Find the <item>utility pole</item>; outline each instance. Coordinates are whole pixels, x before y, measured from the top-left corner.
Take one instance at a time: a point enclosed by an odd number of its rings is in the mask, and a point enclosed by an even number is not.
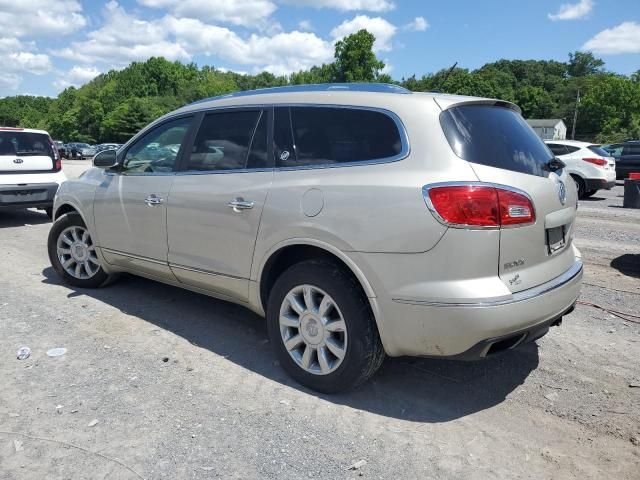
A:
[[[573,140],[575,139],[575,135],[576,125],[578,113],[578,107],[580,103],[580,93],[579,88],[577,92],[576,104],[574,112],[574,115],[572,128],[571,139]]]

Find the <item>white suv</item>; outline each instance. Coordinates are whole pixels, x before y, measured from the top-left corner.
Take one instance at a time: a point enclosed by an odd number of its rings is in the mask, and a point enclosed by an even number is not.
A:
[[[65,182],[55,199],[55,219],[47,243],[52,266],[68,284],[83,288],[104,286],[117,272],[128,272],[244,305],[266,318],[270,340],[282,365],[299,383],[328,393],[357,385],[375,373],[386,354],[474,359],[487,357],[539,338],[573,309],[581,285],[582,261],[572,242],[578,195],[565,169],[523,119],[517,106],[497,100],[429,93],[413,93],[392,85],[352,84],[344,85],[306,85],[232,94],[188,105],[155,121],[118,150],[101,151],[83,177]]]
[[[569,140],[549,140],[545,143],[555,155],[566,164],[566,169],[574,180],[577,186],[580,198],[590,197],[601,189],[610,189],[615,186],[616,178],[616,170],[615,159],[606,151],[598,145],[592,143]]]
[[[45,210],[51,218],[54,197],[59,187],[66,179],[65,175],[62,171],[61,159],[57,147],[46,131],[40,130],[5,127],[0,127],[0,209],[31,208],[39,208]]]

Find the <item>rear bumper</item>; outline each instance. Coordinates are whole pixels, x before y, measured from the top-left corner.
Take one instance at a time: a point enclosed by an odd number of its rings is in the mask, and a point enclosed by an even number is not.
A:
[[[535,340],[546,333],[550,325],[556,323],[571,310],[579,295],[583,271],[581,258],[576,257],[573,265],[561,275],[539,286],[515,293],[506,298],[502,297],[474,303],[423,302],[414,300],[376,298],[377,308],[384,325],[380,332],[387,353],[392,356],[417,356],[450,357],[464,359],[478,359]]]
[[[605,189],[612,189],[616,184],[615,177],[611,179],[584,179],[587,192],[588,191],[591,191]]]
[[[59,187],[58,183],[42,183],[38,184],[28,184],[0,185],[0,209],[5,208],[47,208],[52,206],[55,195]]]

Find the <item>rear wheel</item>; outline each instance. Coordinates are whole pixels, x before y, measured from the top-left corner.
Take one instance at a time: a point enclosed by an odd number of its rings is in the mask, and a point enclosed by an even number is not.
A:
[[[333,393],[350,389],[362,384],[378,370],[384,359],[384,352],[368,301],[357,281],[341,267],[333,262],[322,260],[310,260],[292,266],[279,277],[270,293],[267,308],[267,317],[269,337],[283,368],[298,382],[312,389],[325,393]]]
[[[571,175],[571,176],[576,184],[579,198],[583,198],[585,197],[586,189],[586,185],[583,179],[580,177],[576,175]]]
[[[90,234],[80,215],[76,213],[70,213],[62,216],[55,221],[50,231],[48,239],[48,252],[51,264],[60,276],[70,285],[83,288],[98,288],[108,281],[109,275],[103,270]]]

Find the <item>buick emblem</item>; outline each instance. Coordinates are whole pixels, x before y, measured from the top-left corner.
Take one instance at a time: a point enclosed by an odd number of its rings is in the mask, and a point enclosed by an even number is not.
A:
[[[559,199],[562,205],[564,205],[566,201],[566,187],[564,183],[560,180],[559,179],[557,183],[558,195]]]
[[[13,163],[18,164],[22,164],[23,162],[23,160],[19,158],[17,158],[13,160]]]

